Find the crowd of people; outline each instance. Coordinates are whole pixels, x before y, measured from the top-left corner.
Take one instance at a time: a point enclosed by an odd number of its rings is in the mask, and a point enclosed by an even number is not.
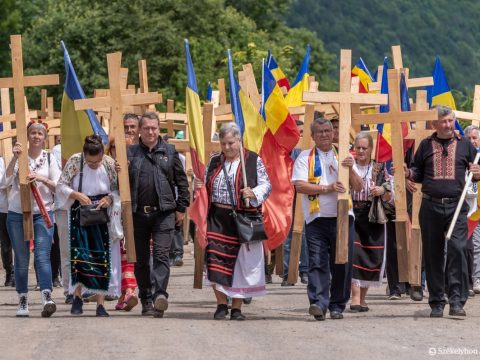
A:
[[[241,305],[267,293],[266,283],[272,283],[272,271],[261,240],[247,242],[237,230],[238,215],[259,216],[272,188],[266,168],[260,156],[243,148],[240,129],[235,123],[223,124],[218,133],[221,152],[212,156],[206,167],[205,178],[197,178],[185,166],[185,158],[160,133],[159,117],[153,111],[142,115],[126,114],[124,120],[127,147],[128,169],[124,169],[115,160],[115,144],[113,140],[106,147],[98,135],[86,136],[81,153],[72,155],[62,168],[58,145],[50,152],[45,150],[47,127],[40,121],[31,121],[27,127],[28,144],[15,143],[12,159],[8,165],[0,158],[0,231],[2,264],[5,270],[5,286],[15,287],[18,294],[17,317],[29,316],[28,274],[32,247],[42,306],[41,317],[50,317],[57,310],[51,291],[63,284],[65,300],[74,316],[82,315],[84,301],[96,301],[96,317],[109,317],[104,299],[118,299],[115,311],[131,311],[141,302],[141,316],[163,317],[168,308],[170,267],[183,265],[183,222],[190,200],[188,177],[193,177],[193,192],[205,189],[208,197],[207,235],[205,253],[205,286],[212,287],[217,305],[213,319],[245,320]],[[464,307],[468,297],[480,293],[480,217],[477,182],[480,178],[480,166],[473,162],[480,143],[480,130],[474,126],[467,127],[464,138],[454,131],[455,115],[449,107],[437,106],[438,120],[430,122],[434,133],[422,141],[414,155],[408,150],[404,163],[407,191],[417,192],[416,183],[422,184],[422,201],[419,218],[423,244],[422,285],[399,282],[395,233],[394,165],[371,160],[375,142],[368,131],[358,132],[348,157],[338,159],[338,117],[327,119],[323,113],[316,112],[310,129],[303,129],[302,121],[296,121],[300,131],[311,137],[316,145],[306,150],[294,149],[290,155],[293,165],[292,181],[297,197],[301,198],[304,225],[299,268],[300,281],[307,285],[308,313],[318,320],[342,319],[348,304],[350,312],[366,312],[370,310],[367,300],[368,288],[382,286],[385,275],[388,281],[387,294],[389,300],[397,300],[407,293],[414,301],[421,301],[427,288],[431,317],[442,317],[445,305],[449,303],[449,316],[467,316]],[[118,174],[128,170],[131,192],[136,260],[134,265],[127,260],[121,217],[121,203],[118,188]],[[41,201],[32,199],[34,239],[24,239],[18,159],[24,150],[28,153],[29,174],[26,180],[38,190]],[[349,193],[348,263],[335,264],[337,228],[337,193]],[[474,176],[450,239],[446,241],[445,237],[469,173]],[[284,243],[285,265],[281,286],[290,286],[288,272],[291,232]],[[349,168],[349,184],[338,182],[339,166]]]

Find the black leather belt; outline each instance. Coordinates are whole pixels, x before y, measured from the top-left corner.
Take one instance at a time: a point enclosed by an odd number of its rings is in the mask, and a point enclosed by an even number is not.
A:
[[[456,203],[459,201],[459,197],[451,198],[439,198],[433,197],[429,195],[425,194],[423,194],[423,198],[430,201],[437,203],[444,204]]]
[[[155,212],[159,210],[159,208],[155,206],[141,206],[143,207],[139,207],[142,211],[143,209],[143,213],[147,214]]]

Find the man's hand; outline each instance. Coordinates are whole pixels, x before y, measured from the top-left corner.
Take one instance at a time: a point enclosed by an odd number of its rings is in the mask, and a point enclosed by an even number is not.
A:
[[[345,193],[347,191],[343,184],[340,182],[338,181],[333,184],[333,190],[336,192],[341,193]]]
[[[476,180],[480,180],[480,165],[478,164],[469,163],[469,169],[473,176]]]
[[[176,211],[176,217],[175,224],[178,226],[180,226],[184,219],[185,215],[185,213],[180,212]]]
[[[407,190],[413,194],[414,193],[418,190],[417,189],[416,185],[413,181],[406,179],[406,186]]]

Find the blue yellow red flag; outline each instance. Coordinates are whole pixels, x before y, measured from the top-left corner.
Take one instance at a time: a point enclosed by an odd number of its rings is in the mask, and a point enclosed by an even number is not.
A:
[[[307,45],[306,53],[303,61],[299,71],[292,85],[285,98],[288,107],[300,106],[303,105],[303,92],[309,90],[309,72],[310,50],[310,45]]]

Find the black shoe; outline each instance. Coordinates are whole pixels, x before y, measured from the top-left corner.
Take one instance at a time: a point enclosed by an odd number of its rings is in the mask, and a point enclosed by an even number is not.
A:
[[[342,312],[335,310],[331,311],[330,312],[330,318],[333,319],[343,319],[343,315]]]
[[[423,299],[423,291],[422,287],[412,287],[410,290],[410,296],[411,300],[416,301],[422,301]]]
[[[10,287],[15,288],[16,286],[15,277],[13,274],[10,282]]]
[[[141,299],[142,308],[141,315],[144,316],[153,316],[154,312],[153,304],[151,299]]]
[[[178,267],[182,267],[184,264],[183,258],[180,256],[176,256],[174,260],[173,261],[173,266]]]
[[[360,306],[359,312],[367,312],[369,311],[369,307],[367,306]]]
[[[158,310],[154,309],[153,316],[153,317],[158,318],[163,318],[164,314],[164,311],[162,310]]]
[[[81,298],[77,296],[75,296],[72,303],[71,312],[72,315],[79,315],[83,314],[83,302]]]
[[[252,300],[252,298],[250,297],[248,298],[244,298],[243,300],[243,304],[251,304]]]
[[[308,284],[308,274],[305,272],[301,272],[300,275],[300,279],[302,284]]]
[[[232,309],[231,312],[230,320],[237,320],[241,321],[246,320],[246,319],[245,315],[242,314],[240,309]]]
[[[96,311],[96,316],[99,317],[109,317],[109,315],[107,311],[106,310],[103,305],[98,305]]]
[[[273,282],[272,275],[268,274],[266,275],[265,276],[265,280],[266,284],[272,284]]]
[[[400,300],[401,298],[401,293],[394,292],[388,296],[388,300]]]
[[[465,311],[461,305],[450,305],[449,316],[460,316],[464,317],[466,316],[466,312]]]
[[[228,314],[228,305],[224,304],[221,304],[217,305],[217,308],[214,314],[214,319],[217,320],[224,320]]]
[[[434,305],[433,307],[432,305],[430,316],[432,318],[439,318],[443,317],[443,315],[444,307],[441,305]]]
[[[60,280],[58,276],[56,277],[52,280],[52,283],[53,287],[57,288],[61,288],[63,286],[61,281]]]
[[[350,305],[350,311],[356,313],[356,312],[360,312],[362,307],[361,305]]]
[[[321,309],[321,307],[315,304],[311,304],[309,308],[309,314],[313,316],[314,316],[315,320],[320,321],[326,320],[325,319],[325,314],[326,312]]]
[[[284,277],[282,282],[281,285],[282,287],[293,286],[295,285],[293,284],[288,282],[287,277]]]
[[[12,286],[12,282],[15,283],[13,274],[12,272],[8,272],[6,275],[4,286],[7,287]],[[13,286],[15,286],[14,284]]]
[[[67,294],[65,297],[65,304],[67,304],[71,305],[73,302],[74,296],[71,294]]]

